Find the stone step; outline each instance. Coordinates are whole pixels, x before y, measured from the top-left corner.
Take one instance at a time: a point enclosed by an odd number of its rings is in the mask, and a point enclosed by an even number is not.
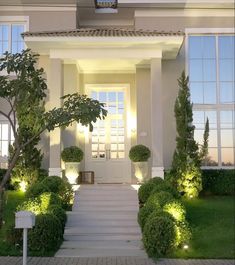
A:
[[[135,200],[120,201],[114,200],[87,200],[75,198],[74,203],[79,205],[81,206],[85,205],[86,206],[91,206],[89,205],[95,206],[93,205],[102,206],[117,206],[122,205],[138,206],[138,202]]]
[[[73,235],[96,234],[108,234],[112,235],[119,234],[126,234],[124,233],[131,234],[138,234],[140,233],[140,229],[138,225],[136,226],[131,227],[129,226],[103,226],[79,227],[66,227],[64,231],[64,235]]]
[[[113,235],[109,234],[88,234],[86,235],[64,235],[64,240],[69,241],[106,241],[104,240],[113,241],[121,240],[128,241],[137,240],[141,241],[142,237],[141,238],[141,234],[117,234]]]
[[[130,191],[126,190],[104,190],[94,189],[92,190],[77,190],[75,194],[79,196],[88,195],[99,195],[97,196],[104,195],[112,195],[112,194],[117,196],[120,195],[120,196],[122,195],[126,196],[137,195],[137,191],[131,190]]]
[[[82,240],[84,241],[64,241],[62,245],[61,244],[61,249],[74,249],[78,248],[97,249],[139,249],[143,248],[142,244],[140,241],[136,240],[131,241],[119,240],[114,241],[110,240],[100,241],[99,240],[95,241],[86,241]]]
[[[138,226],[138,222],[137,222],[136,218],[131,220],[122,220],[113,219],[107,220],[106,218],[104,219],[88,219],[88,220],[83,218],[83,219],[78,218],[78,219],[69,218],[66,223],[66,227],[79,227],[88,226],[86,227],[95,226],[123,226],[127,227],[132,226]]]
[[[144,250],[140,250],[120,249],[84,249],[78,248],[80,249],[61,249],[56,253],[55,257],[124,257],[122,256],[129,257],[143,257],[147,258],[147,256]]]
[[[116,206],[115,207],[111,206],[96,206],[90,205],[84,206],[74,205],[72,208],[73,211],[88,211],[92,212],[96,211],[111,212],[119,212],[124,211],[137,212],[139,207],[137,205],[133,206],[126,205]]]
[[[94,212],[82,211],[81,210],[77,212],[67,212],[67,217],[68,221],[71,220],[80,221],[78,220],[83,220],[87,221],[92,219],[93,220],[137,220],[137,215],[136,211],[129,212],[121,211],[116,211],[110,212],[112,211],[107,212],[93,211]]]
[[[109,190],[107,191],[114,190],[120,190],[135,191],[135,190],[131,185],[127,185],[123,184],[124,185],[115,184],[117,185],[107,184],[96,184],[92,185],[81,185],[79,189],[79,191],[82,190],[88,191],[93,190]]]

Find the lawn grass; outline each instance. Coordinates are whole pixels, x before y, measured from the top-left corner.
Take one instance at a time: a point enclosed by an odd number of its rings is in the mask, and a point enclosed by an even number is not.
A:
[[[185,203],[187,211],[187,217],[192,229],[192,239],[189,245],[189,250],[178,250],[171,254],[170,257],[183,258],[235,258],[235,229],[234,225],[235,219],[235,206],[234,197],[230,196],[216,196],[214,197],[206,197],[197,199],[185,200]]]
[[[21,251],[19,247],[10,245],[6,240],[6,233],[8,228],[15,223],[15,212],[16,208],[20,203],[24,201],[25,197],[23,192],[17,191],[7,191],[5,195],[6,200],[5,201],[4,209],[3,214],[3,219],[4,223],[1,229],[0,230],[0,256],[12,255],[13,256],[17,255],[17,256],[21,254]]]

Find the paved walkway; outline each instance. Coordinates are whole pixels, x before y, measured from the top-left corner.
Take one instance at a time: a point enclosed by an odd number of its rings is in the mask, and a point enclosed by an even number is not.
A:
[[[28,258],[28,265],[156,265],[154,264],[161,265],[235,265],[235,260],[186,260],[164,259],[160,260],[156,263],[149,259],[136,257],[116,257],[104,258],[106,257],[100,258],[64,258],[46,257],[40,258],[42,257],[34,257],[32,258]],[[0,265],[22,265],[22,258],[18,257],[0,257]]]

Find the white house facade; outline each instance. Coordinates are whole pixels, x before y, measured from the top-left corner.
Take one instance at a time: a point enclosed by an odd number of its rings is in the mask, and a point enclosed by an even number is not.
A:
[[[59,0],[41,1],[32,1],[0,0],[0,57],[5,51],[18,52],[27,47],[40,54],[40,66],[44,68],[49,90],[46,108],[61,107],[61,96],[70,93],[81,93],[105,103],[108,111],[107,118],[96,123],[92,132],[76,123],[64,130],[57,129],[42,136],[41,147],[44,152],[43,166],[48,169],[50,175],[60,175],[64,167],[60,156],[62,148],[74,145],[80,146],[86,155],[82,165],[82,171],[94,171],[96,183],[132,183],[136,182],[128,155],[130,147],[136,144],[144,144],[151,149],[152,155],[149,164],[151,176],[163,176],[165,170],[170,168],[175,145],[176,130],[174,112],[174,104],[178,90],[177,80],[184,69],[189,76],[191,95],[194,110],[195,138],[201,144],[205,121],[208,116],[210,123],[209,156],[206,167],[217,168],[234,168],[235,119],[234,110],[235,97],[234,58],[234,2],[229,0],[219,1],[203,0],[199,1],[187,0],[146,1],[134,0],[119,0],[117,8],[109,10],[96,10],[94,1],[76,0],[63,1]],[[3,167],[8,154],[8,146],[13,140],[9,124],[0,116],[0,162]],[[1,108],[6,108],[5,102],[1,102]]]

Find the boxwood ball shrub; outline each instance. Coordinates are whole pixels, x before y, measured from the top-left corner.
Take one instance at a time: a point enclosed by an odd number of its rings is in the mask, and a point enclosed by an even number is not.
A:
[[[147,182],[145,183],[143,183],[140,187],[138,191],[138,197],[140,202],[142,203],[146,203],[146,202],[148,199],[151,193],[155,186],[154,185],[154,184]]]
[[[165,181],[160,183],[159,184],[154,186],[154,188],[153,188],[151,193],[153,194],[156,193],[163,191],[168,192],[175,198],[180,198],[180,195],[176,188],[175,188],[169,183]]]
[[[29,249],[33,251],[39,251],[42,253],[44,253],[48,251],[56,250],[59,246],[61,243],[63,237],[62,226],[59,220],[55,215],[51,214],[41,214],[37,216],[36,215],[35,227],[29,231]]]
[[[191,238],[192,235],[189,224],[188,223],[186,220],[185,220],[178,222],[179,221],[175,221],[176,235],[175,245],[178,247],[188,243]]]
[[[42,214],[41,202],[39,198],[40,197],[35,197],[37,198],[29,198],[29,199],[25,201],[21,204],[17,206],[17,211],[30,211],[36,215],[40,214],[41,212]]]
[[[155,178],[151,178],[148,182],[152,184],[157,185],[164,183],[165,183],[164,179],[163,179],[160,177],[153,177]]]
[[[27,190],[25,195],[26,195],[27,198],[36,197],[45,192],[47,192],[51,191],[48,186],[40,182],[37,182],[29,186]]]
[[[71,202],[73,198],[73,192],[71,184],[66,180],[61,178],[62,177],[54,176],[49,176],[51,177],[46,177],[41,183],[49,188],[49,191],[53,192],[59,195],[62,200],[62,204],[63,208],[67,209]]]
[[[186,218],[186,209],[182,202],[174,199],[166,203],[163,207],[163,211],[164,211],[170,214],[176,221],[181,222],[185,220]]]
[[[64,229],[66,222],[67,218],[66,213],[64,209],[58,205],[51,205],[48,209],[48,211],[47,212],[54,215],[60,220],[62,227],[62,229]]]
[[[155,211],[161,210],[160,207],[157,207],[152,204],[147,204],[141,208],[140,209],[138,215],[138,222],[140,226],[142,231],[143,231],[145,224],[148,218],[154,210]]]
[[[141,185],[138,191],[138,196],[139,200],[141,203],[145,203],[151,194],[155,187],[165,182],[164,181],[162,178],[158,177],[154,177]]]
[[[60,197],[55,193],[51,192],[47,192],[43,193],[38,197],[40,201],[40,205],[42,210],[42,212],[46,212],[49,208],[51,205],[55,205],[62,206],[62,201]]]
[[[149,197],[149,198],[146,203],[146,205],[152,205],[158,208],[160,207],[161,208],[167,203],[173,199],[173,197],[169,192],[161,191],[162,192],[154,193]]]
[[[81,148],[80,148],[76,146],[70,146],[72,147],[68,147],[63,150],[61,154],[61,157],[64,162],[81,162],[83,158],[84,154]]]
[[[159,216],[157,215],[150,218],[149,217],[144,227],[143,238],[143,242],[147,253],[150,257],[157,256],[159,257],[171,251],[174,247],[175,246],[176,232],[175,226],[173,220],[169,217],[165,215]]]
[[[142,162],[146,161],[150,158],[151,152],[149,148],[143,145],[136,145],[132,147],[129,152],[129,157],[132,162]]]

